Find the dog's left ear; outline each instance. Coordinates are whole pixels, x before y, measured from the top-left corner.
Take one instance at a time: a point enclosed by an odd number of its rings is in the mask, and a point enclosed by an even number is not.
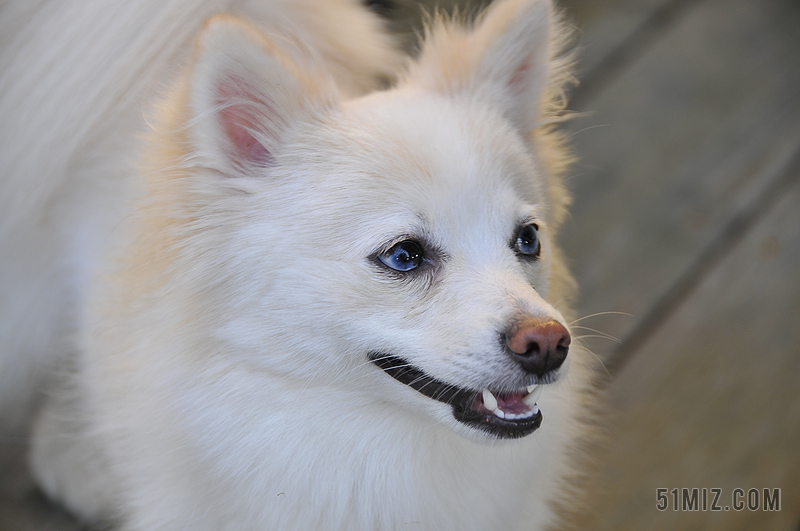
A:
[[[472,31],[441,23],[430,31],[418,60],[409,72],[406,82],[426,89],[453,95],[466,94],[496,106],[525,136],[542,123],[542,103],[550,76],[549,65],[554,27],[551,0],[497,0],[476,23]]]

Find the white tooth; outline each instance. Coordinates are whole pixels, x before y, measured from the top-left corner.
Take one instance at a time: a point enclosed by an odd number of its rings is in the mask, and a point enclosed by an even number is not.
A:
[[[527,406],[532,408],[536,403],[541,394],[542,390],[542,387],[537,387],[535,390],[523,398],[522,400]]]
[[[505,419],[506,417],[505,413],[500,409],[498,408],[492,411],[494,415],[502,419]]]
[[[530,393],[536,388],[538,384],[532,384],[527,387],[527,392]]]
[[[535,405],[534,405],[531,410],[533,416],[539,413],[539,407]]]
[[[498,405],[496,399],[492,393],[487,389],[482,390],[482,394],[484,405],[488,410],[492,411],[496,410]]]

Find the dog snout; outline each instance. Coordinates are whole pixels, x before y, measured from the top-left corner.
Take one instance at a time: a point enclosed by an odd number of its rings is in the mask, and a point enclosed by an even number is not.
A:
[[[522,367],[526,372],[540,377],[560,367],[566,358],[571,340],[569,332],[563,325],[552,319],[545,320],[532,317],[525,317],[514,322],[505,335],[505,343],[508,352],[512,359]]]

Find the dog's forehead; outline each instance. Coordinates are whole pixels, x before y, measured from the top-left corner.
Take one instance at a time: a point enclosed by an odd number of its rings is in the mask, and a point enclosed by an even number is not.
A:
[[[355,183],[364,189],[359,193],[375,193],[374,201],[391,209],[393,200],[420,209],[419,215],[428,218],[439,218],[459,222],[500,215],[505,219],[511,210],[522,208],[537,208],[541,203],[543,190],[532,154],[518,133],[501,116],[490,108],[469,100],[424,93],[395,92],[377,94],[345,105],[342,109],[334,141],[340,143],[340,149],[349,154],[355,171],[362,175],[365,182]]]

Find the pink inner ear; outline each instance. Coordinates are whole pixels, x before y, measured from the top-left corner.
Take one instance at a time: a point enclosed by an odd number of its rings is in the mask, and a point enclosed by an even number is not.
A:
[[[219,114],[225,134],[229,140],[232,151],[230,155],[236,163],[255,164],[265,166],[272,163],[273,158],[265,146],[254,137],[253,131],[264,131],[269,126],[264,122],[273,117],[272,108],[256,94],[253,90],[244,80],[234,77],[228,77],[218,85],[216,104],[221,107]]]
[[[528,81],[527,79],[530,73],[531,65],[531,58],[527,57],[522,63],[518,65],[509,81],[509,85],[512,90],[522,92],[524,89],[524,84]]]

